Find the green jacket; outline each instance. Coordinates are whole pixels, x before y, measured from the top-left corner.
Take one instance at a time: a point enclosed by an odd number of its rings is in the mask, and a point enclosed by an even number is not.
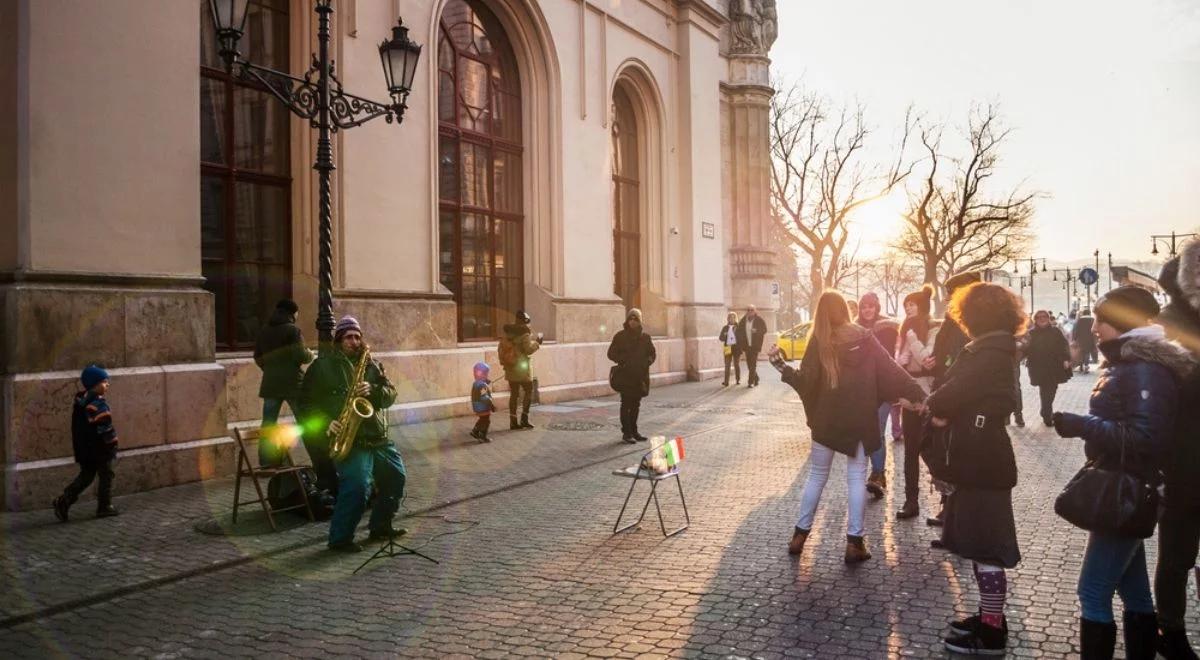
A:
[[[503,364],[506,380],[510,383],[530,383],[533,379],[533,373],[531,357],[540,347],[540,343],[532,336],[532,332],[529,326],[521,323],[504,325],[503,330],[506,336],[501,341],[512,342],[517,358],[515,362],[508,364]]]
[[[350,381],[353,376],[356,363],[336,348],[330,356],[317,358],[307,369],[301,388],[299,405],[304,429],[311,437],[324,439],[330,422],[337,418],[346,403],[348,393],[352,390]],[[387,410],[397,399],[396,390],[387,377],[380,362],[371,359],[365,371],[364,380],[371,384],[371,393],[367,398],[375,408],[374,417],[362,421],[355,439],[355,444],[363,446],[380,446],[388,443],[388,427]]]

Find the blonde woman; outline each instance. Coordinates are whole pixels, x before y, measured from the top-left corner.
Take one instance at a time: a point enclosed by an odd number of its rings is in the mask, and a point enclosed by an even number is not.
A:
[[[835,455],[839,453],[847,455],[848,509],[846,563],[857,563],[872,558],[863,538],[866,501],[867,456],[881,445],[877,416],[881,402],[924,401],[925,393],[915,381],[898,366],[871,331],[853,323],[846,300],[836,291],[826,291],[819,299],[806,352],[797,371],[786,365],[776,346],[768,355],[772,365],[782,373],[782,379],[799,393],[812,434],[810,469],[803,491],[800,515],[788,548],[789,554],[800,554],[810,531]]]
[[[740,385],[740,365],[739,360],[741,352],[738,345],[737,330],[739,320],[735,312],[730,312],[727,316],[727,323],[720,332],[718,338],[723,348],[725,369],[723,387],[727,387],[729,383],[730,366],[732,365],[735,374],[736,384]]]

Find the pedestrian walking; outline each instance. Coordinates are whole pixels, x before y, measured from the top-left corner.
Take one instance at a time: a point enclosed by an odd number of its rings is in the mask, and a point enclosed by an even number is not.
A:
[[[916,381],[925,393],[932,391],[934,358],[933,351],[941,324],[930,317],[933,288],[927,285],[920,290],[908,294],[903,301],[906,317],[900,329],[897,353],[897,361]],[[921,479],[921,465],[920,452],[924,423],[919,412],[905,409],[902,413],[902,426],[904,442],[904,452],[905,498],[903,506],[896,513],[896,519],[908,519],[920,514],[919,498]]]
[[[1017,482],[1017,467],[1005,420],[1014,410],[1012,370],[1016,352],[1016,335],[1023,332],[1027,319],[1019,299],[1003,287],[986,283],[976,283],[955,289],[941,332],[945,332],[950,322],[965,330],[969,340],[926,401],[931,430],[947,429],[952,441],[945,444],[945,464],[934,471],[936,479],[945,483],[944,522],[941,541],[946,550],[971,562],[980,595],[979,614],[953,623],[944,644],[948,650],[966,654],[1003,654],[1007,644],[1007,626],[1004,612],[1007,590],[1007,571],[1021,561],[1012,504],[1012,490]]]
[[[510,387],[509,409],[510,417],[510,430],[529,429],[535,428],[529,421],[529,414],[533,393],[533,372],[531,356],[539,349],[543,341],[543,335],[539,332],[535,337],[530,326],[531,316],[521,309],[516,314],[515,322],[503,327],[504,336],[500,341],[498,347],[498,358],[505,372],[505,377]]]
[[[1051,314],[1046,310],[1040,310],[1035,313],[1033,326],[1028,332],[1025,342],[1026,365],[1031,385],[1038,388],[1040,401],[1040,415],[1045,426],[1052,426],[1053,406],[1058,387],[1069,380],[1072,374],[1069,345],[1063,333],[1051,324]]]
[[[858,307],[859,313],[854,322],[872,332],[881,345],[891,356],[894,352],[897,342],[899,326],[896,321],[882,314],[879,298],[874,292],[868,292],[860,298]],[[881,402],[878,411],[880,443],[879,448],[870,454],[871,471],[866,484],[867,490],[876,499],[882,498],[887,486],[885,470],[887,446],[886,439],[886,429],[888,421],[899,408],[891,402]]]
[[[846,563],[858,563],[872,558],[865,539],[867,455],[876,450],[883,441],[878,431],[877,411],[881,401],[896,402],[903,398],[912,401],[924,400],[924,393],[916,382],[899,367],[870,331],[852,322],[846,300],[837,291],[826,291],[819,299],[806,352],[798,370],[785,364],[777,346],[768,353],[771,364],[781,372],[783,381],[793,387],[800,396],[812,437],[809,471],[803,490],[800,514],[788,546],[789,554],[800,555],[807,539],[836,454],[847,456],[847,487],[848,497]]]
[[[477,421],[469,435],[483,443],[491,442],[488,433],[490,426],[490,417],[496,410],[491,391],[491,382],[489,378],[490,368],[484,361],[474,364],[473,373],[474,379],[471,392],[472,411],[477,415]]]
[[[277,431],[277,422],[285,402],[293,414],[297,415],[297,401],[303,376],[303,367],[314,359],[313,352],[304,346],[302,334],[297,325],[299,309],[296,303],[289,299],[281,299],[277,304],[266,325],[258,332],[254,353],[254,360],[263,373],[258,394],[263,402],[258,448],[259,462],[262,467],[280,466],[288,454],[288,447]]]
[[[1088,373],[1096,351],[1096,342],[1093,331],[1094,320],[1089,309],[1084,307],[1071,329],[1072,341],[1076,348],[1079,373]]]
[[[649,334],[643,330],[642,313],[638,308],[632,308],[628,311],[623,328],[613,338],[607,353],[608,359],[616,364],[610,372],[610,386],[620,394],[620,415],[623,441],[631,444],[649,439],[637,429],[641,400],[649,395],[650,381],[650,366],[656,361],[656,352]]]
[[[1097,303],[1095,332],[1106,363],[1090,399],[1088,414],[1054,413],[1054,427],[1062,438],[1083,438],[1086,457],[1103,469],[1127,473],[1152,486],[1161,483],[1161,472],[1170,453],[1174,433],[1180,384],[1196,367],[1189,353],[1177,344],[1167,341],[1163,327],[1152,323],[1161,309],[1151,293],[1135,286],[1121,286],[1103,295]],[[1090,531],[1078,583],[1078,593],[1082,610],[1080,639],[1083,659],[1112,658],[1117,628],[1113,611],[1113,595],[1119,592],[1124,605],[1123,628],[1126,653],[1131,660],[1153,659],[1156,655],[1158,622],[1151,594],[1143,538]]]
[[[74,395],[71,424],[73,449],[75,461],[80,466],[78,475],[52,503],[56,517],[62,522],[67,522],[70,508],[78,499],[81,493],[98,477],[96,518],[116,516],[119,512],[112,504],[112,488],[115,475],[115,462],[118,440],[111,410],[105,397],[110,385],[108,372],[98,365],[90,365],[82,370],[80,378],[83,390]]]
[[[723,387],[727,387],[729,383],[730,369],[732,364],[735,377],[735,384],[740,385],[741,370],[739,361],[741,353],[739,346],[737,333],[738,325],[738,318],[736,312],[730,312],[727,316],[727,323],[720,332],[718,338],[722,345],[724,358],[724,374]]]
[[[757,368],[758,357],[762,349],[767,330],[766,324],[763,318],[759,316],[754,305],[750,305],[744,317],[738,322],[737,331],[737,346],[746,359],[748,375],[748,387],[756,387],[759,383]]]
[[[1193,660],[1198,657],[1188,641],[1185,620],[1188,597],[1187,584],[1191,570],[1196,565],[1200,547],[1200,370],[1196,370],[1184,381],[1179,394],[1179,405],[1165,472],[1165,486],[1158,532],[1158,562],[1154,579],[1154,589],[1160,632],[1159,653],[1169,660]],[[1170,300],[1157,319],[1168,338],[1179,341],[1195,360],[1200,360],[1200,241],[1189,241],[1180,250],[1180,255],[1167,261],[1158,280]]]
[[[1013,374],[1015,408],[1012,421],[1019,428],[1024,428],[1025,425],[1023,415],[1023,393],[1021,383],[1021,365],[1024,360],[1027,347],[1028,338],[1027,333],[1016,337],[1016,353],[1014,362],[1012,366]]]

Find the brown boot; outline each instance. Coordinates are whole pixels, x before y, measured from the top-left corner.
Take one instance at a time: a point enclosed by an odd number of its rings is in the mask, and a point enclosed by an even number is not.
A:
[[[867,491],[871,494],[873,498],[877,500],[883,497],[886,487],[886,477],[882,472],[876,471],[871,473],[867,481],[866,486]]]
[[[896,518],[901,520],[916,517],[919,513],[919,505],[914,501],[906,501],[901,509],[897,511]]]
[[[848,535],[845,556],[845,564],[852,564],[860,563],[870,559],[872,556],[866,547],[864,538],[860,536],[852,536]]]
[[[788,545],[788,551],[789,555],[797,555],[801,554],[808,536],[809,532],[796,527],[793,536]]]

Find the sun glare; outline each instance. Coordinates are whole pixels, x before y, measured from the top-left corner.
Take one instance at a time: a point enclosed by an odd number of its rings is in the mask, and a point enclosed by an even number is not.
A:
[[[859,230],[872,242],[887,242],[894,238],[900,232],[902,224],[902,217],[906,209],[906,199],[903,191],[896,190],[884,197],[869,202],[857,209],[853,215],[852,220]]]

